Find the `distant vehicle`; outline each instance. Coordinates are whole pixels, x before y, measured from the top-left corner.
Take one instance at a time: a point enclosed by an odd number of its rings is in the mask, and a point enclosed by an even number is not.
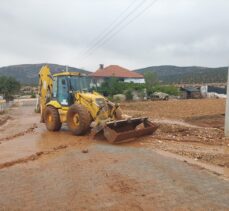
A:
[[[151,96],[150,94],[150,99],[153,100],[168,100],[169,99],[169,95],[165,93],[161,92],[154,92]]]

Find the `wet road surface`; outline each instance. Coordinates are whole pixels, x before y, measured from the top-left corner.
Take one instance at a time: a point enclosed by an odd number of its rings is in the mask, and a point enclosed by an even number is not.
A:
[[[206,170],[172,158],[166,157],[144,147],[136,147],[129,145],[110,145],[103,141],[93,141],[88,136],[82,137],[73,137],[65,128],[59,133],[46,132],[45,126],[39,123],[39,115],[34,114],[31,108],[18,108],[18,116],[13,124],[20,120],[20,128],[27,132],[23,133],[11,131],[8,135],[16,137],[8,139],[2,139],[0,146],[0,209],[5,210],[115,210],[195,210],[199,209],[229,210],[229,182]],[[37,128],[28,130],[35,123]],[[13,122],[8,122],[8,128]],[[26,121],[22,120],[26,114]],[[87,148],[87,154],[83,152]],[[4,132],[5,138],[8,133]]]

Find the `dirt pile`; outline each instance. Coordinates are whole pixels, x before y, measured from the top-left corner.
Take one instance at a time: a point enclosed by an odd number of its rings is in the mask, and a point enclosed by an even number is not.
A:
[[[160,101],[152,101],[136,102],[122,103],[121,106],[124,111],[125,112],[130,115],[137,116],[148,116],[153,119],[180,119],[178,120],[185,119],[191,117],[191,118],[195,117],[210,116],[215,115],[224,114],[225,110],[225,99],[198,99],[196,100],[182,100]]]
[[[191,127],[181,125],[173,124],[159,124],[159,128],[155,133],[155,138],[167,140],[172,140],[180,142],[197,142],[205,144],[218,145],[223,145],[225,141],[224,134],[223,130],[213,128],[195,127],[189,126]]]
[[[142,138],[140,144],[146,147],[170,152],[197,160],[223,167],[229,167],[229,155],[226,151],[227,145],[223,130],[224,126],[224,122],[225,100],[217,99],[201,99],[199,100],[187,100],[163,101],[124,103],[123,108],[124,112],[130,115],[137,116],[148,116],[151,120],[156,122],[159,126],[158,130],[151,136]]]

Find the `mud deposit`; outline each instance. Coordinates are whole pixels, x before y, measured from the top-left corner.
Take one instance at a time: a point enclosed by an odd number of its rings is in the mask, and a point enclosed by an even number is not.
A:
[[[180,101],[156,102],[149,102],[129,103],[123,104],[124,112],[131,115],[138,116],[144,115],[149,116],[151,120],[157,122],[159,128],[152,137],[142,137],[140,145],[146,147],[168,151],[183,156],[195,159],[206,163],[229,168],[229,155],[227,150],[229,141],[224,138],[224,115],[225,100],[182,100]]]
[[[9,118],[0,128],[0,209],[5,210],[207,210],[229,210],[228,198],[229,190],[229,184],[223,170],[229,167],[228,144],[223,135],[223,126],[224,100],[192,100],[186,101],[151,102],[127,103],[123,105],[125,113],[136,116],[148,116],[161,127],[151,136],[143,137],[133,142],[119,145],[111,145],[99,136],[95,141],[89,135],[74,137],[64,124],[60,132],[54,133],[48,132],[43,124],[39,123],[40,117],[33,112],[34,108],[30,106],[17,107],[9,111]],[[209,169],[206,165],[212,165]],[[206,106],[203,110],[201,106]]]
[[[0,126],[4,125],[7,121],[11,119],[10,115],[6,114],[0,114]]]

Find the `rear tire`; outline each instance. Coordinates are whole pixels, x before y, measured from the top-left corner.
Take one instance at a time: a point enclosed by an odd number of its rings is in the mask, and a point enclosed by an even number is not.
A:
[[[44,121],[46,125],[46,128],[50,131],[59,131],[61,128],[62,124],[60,120],[59,113],[57,109],[51,106],[49,106],[45,109],[44,114]]]
[[[91,118],[90,114],[87,109],[83,106],[79,104],[73,104],[69,109],[67,113],[67,123],[69,128],[75,136],[76,135],[82,135],[89,131],[91,122]]]

